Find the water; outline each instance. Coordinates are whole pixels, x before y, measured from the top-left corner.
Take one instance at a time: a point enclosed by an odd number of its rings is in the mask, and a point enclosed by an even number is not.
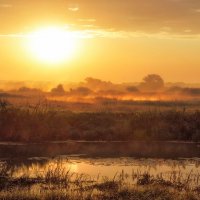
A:
[[[71,174],[82,174],[86,175],[91,179],[96,181],[98,177],[112,179],[122,177],[129,183],[134,182],[133,176],[136,175],[137,177],[143,173],[147,173],[155,177],[161,177],[167,180],[172,180],[174,176],[176,179],[181,178],[183,183],[190,175],[190,182],[195,184],[199,180],[200,168],[200,159],[179,159],[175,160],[169,159],[151,159],[145,158],[141,159],[129,157],[109,158],[85,158],[77,156],[77,157],[60,156],[53,159],[52,158],[32,157],[25,160],[12,160],[14,161],[9,163],[16,167],[15,168],[14,177],[28,176],[31,177],[38,177],[38,175],[42,174],[49,169],[55,169],[58,165],[62,166],[62,169],[69,170]]]
[[[61,155],[83,155],[91,157],[126,157],[149,158],[164,158],[168,159],[187,158],[193,158],[195,157],[200,158],[200,143],[174,142],[159,142],[143,141],[139,141],[121,142],[123,141],[115,142],[91,142],[77,141],[79,142],[71,141],[65,142],[51,142],[30,144],[16,143],[0,143],[0,158],[10,158],[43,157],[53,157]]]
[[[183,178],[189,176],[193,178],[200,173],[200,166],[199,143],[154,142],[62,142],[58,143],[32,144],[25,144],[3,143],[0,146],[0,154],[2,162],[6,162],[15,168],[15,176],[20,176],[24,174],[35,177],[40,173],[42,173],[50,167],[54,168],[59,162],[66,170],[70,170],[71,173],[86,174],[95,179],[100,176],[103,177],[107,177],[110,179],[122,175],[130,181],[134,174],[141,174],[147,172],[154,176],[161,176],[169,180],[174,172]]]

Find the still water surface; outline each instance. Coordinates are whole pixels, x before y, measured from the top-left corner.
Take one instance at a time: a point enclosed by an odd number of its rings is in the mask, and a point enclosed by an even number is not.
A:
[[[70,173],[75,173],[88,175],[92,178],[96,179],[98,177],[106,177],[112,180],[114,177],[118,177],[123,174],[130,182],[133,174],[142,174],[147,172],[154,176],[158,176],[162,175],[165,179],[169,179],[173,172],[177,175],[181,174],[181,176],[186,177],[189,175],[194,177],[200,173],[200,159],[196,158],[190,159],[179,159],[175,160],[167,159],[150,159],[146,158],[142,159],[128,157],[110,158],[88,158],[76,157],[60,156],[53,159],[51,158],[47,158],[33,157],[23,161],[13,161],[12,163],[13,167],[15,164],[15,176],[20,176],[23,174],[27,174],[34,177],[38,175],[36,174],[42,173],[50,168],[57,168],[58,164],[67,170],[70,170]]]
[[[155,176],[160,175],[167,177],[171,175],[172,172],[181,173],[181,176],[186,176],[190,175],[190,177],[200,175],[200,147],[199,143],[189,143],[159,142],[62,142],[58,143],[34,144],[12,144],[0,143],[0,158],[1,162],[6,162],[15,168],[16,177],[27,172],[28,175],[35,176],[51,167],[55,167],[59,163],[66,169],[73,173],[86,174],[94,178],[100,176],[111,178],[121,174],[126,175],[130,177],[134,174],[139,174],[147,172]]]

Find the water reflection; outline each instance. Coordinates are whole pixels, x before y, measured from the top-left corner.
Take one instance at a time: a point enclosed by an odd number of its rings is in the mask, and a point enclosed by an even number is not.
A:
[[[116,176],[122,176],[120,175],[126,176],[128,181],[132,180],[134,174],[138,175],[147,172],[154,176],[161,176],[166,179],[170,179],[173,173],[186,177],[190,174],[191,177],[197,175],[195,174],[200,174],[200,159],[181,159],[177,160],[165,159],[137,159],[129,157],[113,158],[91,158],[71,157],[61,156],[53,159],[47,158],[41,158],[37,157],[33,158],[29,158],[25,160],[11,160],[7,162],[15,168],[13,176],[17,177],[21,177],[22,175],[32,177],[37,177],[41,175],[48,170],[55,169],[60,163],[64,169],[70,171],[70,173],[86,174],[95,179],[98,177],[105,177],[112,178]]]

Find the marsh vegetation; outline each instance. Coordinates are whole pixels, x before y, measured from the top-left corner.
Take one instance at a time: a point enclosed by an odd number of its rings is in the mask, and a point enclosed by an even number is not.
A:
[[[28,104],[23,106],[11,103],[5,100],[0,100],[0,155],[1,159],[0,174],[0,199],[32,200],[33,199],[63,199],[102,200],[106,199],[161,200],[196,200],[200,199],[200,185],[199,166],[195,172],[190,167],[168,170],[167,174],[161,170],[167,167],[160,165],[161,173],[153,173],[149,170],[142,170],[139,164],[136,169],[134,165],[124,166],[125,170],[121,168],[113,174],[114,165],[111,165],[112,170],[103,169],[113,176],[109,176],[98,174],[89,174],[77,168],[78,164],[68,168],[59,160],[52,163],[48,163],[42,168],[32,164],[28,169],[26,165],[18,167],[14,163],[9,163],[9,159],[13,160],[19,158],[23,160],[31,157],[44,156],[50,158],[62,155],[76,155],[79,163],[81,162],[81,155],[84,157],[91,156],[94,158],[107,158],[112,161],[111,157],[119,158],[125,162],[122,157],[153,158],[169,158],[178,159],[181,157],[188,158],[195,157],[199,158],[200,124],[200,112],[198,109],[198,102],[187,103],[181,102],[140,102],[107,100],[100,104],[83,104],[63,103],[64,106],[59,106],[59,102],[55,102],[52,107],[41,103],[37,104]],[[80,110],[66,109],[66,105],[70,107],[74,107],[80,106]],[[86,166],[87,171],[93,168],[90,166]],[[126,173],[127,168],[132,170]],[[159,172],[159,167],[154,169]],[[157,159],[155,162],[160,163]],[[91,164],[95,167],[95,163]]]
[[[62,110],[49,109],[45,107],[38,105],[31,107],[16,107],[7,103],[6,101],[1,101],[0,106],[0,137],[1,141],[35,142],[49,141],[68,140],[104,141],[115,141],[138,140],[156,140],[167,141],[171,140],[176,141],[200,141],[200,111],[196,110],[174,109],[155,109],[139,111],[125,112],[77,112]]]
[[[0,199],[22,199],[26,200],[39,199],[80,199],[85,200],[94,199],[99,200],[108,199],[106,200],[115,199],[122,199],[159,200],[157,199],[170,200],[176,199],[185,200],[196,200],[200,199],[200,190],[199,186],[200,176],[192,172],[184,174],[179,171],[170,171],[167,176],[161,173],[153,176],[150,172],[132,171],[132,174],[127,174],[122,171],[116,174],[112,177],[107,177],[98,175],[95,177],[87,174],[75,173],[65,166],[63,162],[60,159],[51,164],[46,165],[42,170],[32,167],[32,170],[36,170],[34,174],[28,174],[26,170],[19,172],[19,171],[6,163],[1,163],[0,170]]]

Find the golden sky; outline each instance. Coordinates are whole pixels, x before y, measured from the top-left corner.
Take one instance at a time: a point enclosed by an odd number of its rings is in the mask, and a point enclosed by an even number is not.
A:
[[[0,0],[0,68],[2,80],[37,80],[60,81],[78,81],[82,80],[86,77],[93,77],[116,82],[129,82],[140,81],[146,74],[153,73],[159,74],[167,81],[200,82],[200,58],[199,54],[200,50],[200,0],[36,0],[32,1],[26,0]],[[49,27],[53,27],[59,30],[64,30],[63,34],[69,33],[68,44],[74,39],[73,47],[67,48],[67,58],[61,62],[44,62],[33,54],[33,45],[39,43],[35,48],[35,54],[42,54],[41,51],[46,51],[58,42],[65,45],[61,34],[56,35],[60,40],[42,42],[41,38],[45,40],[44,34],[52,33],[47,31]],[[43,34],[39,41],[31,39],[34,34],[39,32]],[[59,56],[66,49],[63,47],[56,52]],[[41,45],[47,45],[46,49]],[[48,59],[52,58],[52,51],[51,54]]]

